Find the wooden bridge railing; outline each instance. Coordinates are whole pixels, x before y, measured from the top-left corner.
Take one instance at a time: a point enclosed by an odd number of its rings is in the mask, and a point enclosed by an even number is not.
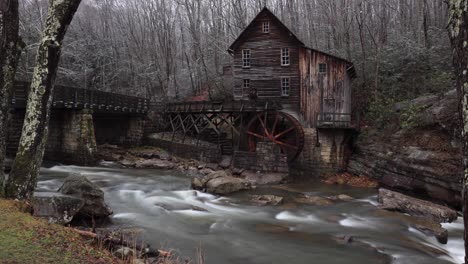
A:
[[[274,102],[263,102],[241,101],[202,101],[200,102],[188,102],[170,103],[166,105],[165,112],[168,113],[186,113],[209,112],[220,112],[224,113],[239,112],[259,112],[269,110],[281,110],[282,108],[281,104]]]
[[[144,98],[119,94],[79,88],[56,85],[54,89],[54,93],[53,108],[76,109],[91,109],[97,112],[128,113],[142,114],[148,112],[150,104],[149,100]],[[14,96],[12,103],[12,107],[18,109],[26,107],[28,92],[30,85],[28,82],[16,82]]]

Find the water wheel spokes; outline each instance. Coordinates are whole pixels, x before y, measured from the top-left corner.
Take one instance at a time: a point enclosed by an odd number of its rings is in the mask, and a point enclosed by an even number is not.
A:
[[[304,141],[304,133],[301,125],[295,118],[288,114],[283,112],[271,111],[273,112],[265,112],[257,113],[250,121],[247,126],[247,133],[249,151],[255,152],[256,148],[257,142],[262,141],[269,141],[279,146],[281,152],[288,156],[288,161],[290,162],[296,159],[303,149]]]

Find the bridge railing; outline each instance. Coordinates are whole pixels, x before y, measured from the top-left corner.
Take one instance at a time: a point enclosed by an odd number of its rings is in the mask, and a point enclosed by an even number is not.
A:
[[[56,85],[54,91],[53,108],[80,109],[91,109],[98,112],[133,113],[147,113],[149,109],[150,104],[149,100],[144,98],[100,91],[66,86]],[[16,82],[14,96],[12,104],[14,108],[25,108],[30,84],[26,82]]]
[[[165,112],[170,112],[175,113],[182,112],[251,112],[271,110],[281,110],[282,108],[281,104],[274,102],[269,102],[239,101],[198,101],[194,102],[184,102],[168,103],[165,108]]]

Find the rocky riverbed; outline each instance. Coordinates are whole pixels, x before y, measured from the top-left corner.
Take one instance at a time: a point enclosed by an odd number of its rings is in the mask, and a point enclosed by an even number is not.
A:
[[[47,192],[58,189],[70,173],[78,173],[97,185],[104,191],[106,201],[113,210],[111,228],[132,228],[141,229],[145,241],[157,247],[163,244],[165,248],[173,248],[178,255],[194,257],[195,248],[201,245],[207,263],[303,263],[313,259],[323,263],[412,263],[457,263],[462,247],[460,219],[451,224],[422,221],[398,212],[379,209],[376,189],[350,187],[345,185],[301,184],[284,184],[268,185],[233,193],[229,196],[218,196],[190,189],[193,177],[174,169],[170,170],[125,168],[118,164],[105,162],[101,167],[89,168],[72,166],[54,166],[42,169],[38,191]],[[448,236],[447,243],[436,237],[435,233],[427,232],[431,228],[443,235],[444,229]]]

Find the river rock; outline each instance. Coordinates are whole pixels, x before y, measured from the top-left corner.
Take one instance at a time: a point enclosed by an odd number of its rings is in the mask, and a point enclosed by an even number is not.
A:
[[[213,170],[208,168],[203,168],[205,169],[199,170],[200,173],[204,175],[208,175],[214,172]]]
[[[271,195],[250,195],[250,201],[258,205],[264,206],[271,205],[275,206],[280,204],[283,202],[284,198],[279,196]]]
[[[206,190],[206,185],[210,180],[222,177],[228,177],[227,173],[224,171],[216,171],[201,177],[199,176],[192,179],[192,181],[191,185],[193,189],[198,190]]]
[[[124,160],[119,161],[120,164],[125,167],[130,168],[134,168],[136,165],[135,161],[128,160],[124,159]]]
[[[288,173],[258,173],[251,171],[245,171],[240,175],[243,177],[252,184],[255,185],[271,185],[278,184],[282,182],[288,177]]]
[[[427,201],[415,198],[396,192],[381,188],[379,190],[378,201],[380,202],[383,209],[403,212],[411,215],[416,216],[427,218],[440,223],[443,222],[451,222],[457,219],[457,212],[450,208]]]
[[[144,169],[161,169],[166,170],[173,169],[175,166],[175,164],[167,160],[153,159],[149,160],[140,160],[136,162],[135,167],[135,168]]]
[[[244,179],[228,176],[226,177],[220,177],[213,179],[209,180],[206,185],[207,192],[215,194],[227,194],[243,190],[246,190],[250,188],[250,183]]]
[[[121,247],[119,248],[113,252],[113,254],[116,258],[121,259],[128,259],[134,256],[135,254],[135,253],[131,248],[127,247]]]
[[[331,205],[334,203],[329,199],[317,196],[305,195],[303,194],[293,199],[298,203],[310,205],[319,206],[326,206]]]
[[[333,196],[329,196],[328,199],[336,201],[349,201],[354,200],[354,198],[348,195],[344,194],[340,194],[340,195]]]
[[[220,167],[224,169],[226,169],[230,167],[232,162],[232,157],[230,156],[223,156],[221,162],[219,164]]]
[[[79,211],[80,216],[87,218],[91,217],[102,218],[106,217],[112,214],[113,212],[105,202],[104,199],[104,192],[95,184],[88,180],[85,176],[77,175],[71,175],[66,178],[62,186],[60,187],[59,192],[63,194],[72,196],[77,197],[84,200],[84,205]]]
[[[54,223],[64,225],[70,223],[75,215],[81,210],[85,203],[83,199],[76,197],[59,193],[47,192],[35,192],[32,199],[33,215],[37,217],[46,218],[50,223]]]

